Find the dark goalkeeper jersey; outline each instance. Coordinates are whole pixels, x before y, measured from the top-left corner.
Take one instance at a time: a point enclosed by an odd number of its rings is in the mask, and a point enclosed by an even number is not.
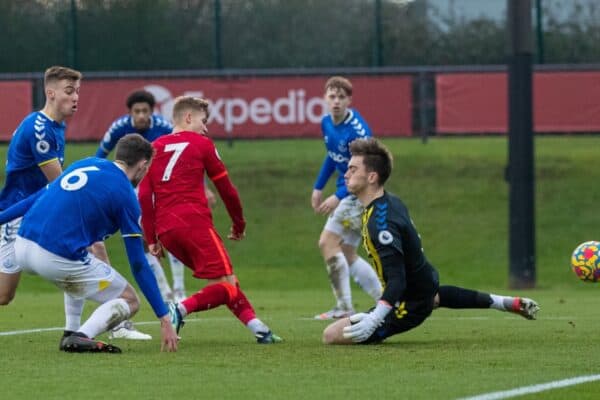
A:
[[[372,265],[385,288],[381,298],[393,306],[404,300],[411,300],[434,297],[438,287],[438,273],[427,260],[423,252],[420,237],[409,215],[407,208],[399,198],[386,192],[383,196],[374,200],[364,211],[362,233],[364,246],[371,259]]]

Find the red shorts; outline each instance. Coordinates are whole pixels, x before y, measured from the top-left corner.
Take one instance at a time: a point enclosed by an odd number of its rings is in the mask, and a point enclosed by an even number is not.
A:
[[[160,241],[166,249],[184,264],[191,268],[195,277],[205,279],[214,279],[233,274],[233,268],[228,254],[225,248],[222,240],[214,228],[195,229],[185,228],[170,230],[158,236]]]

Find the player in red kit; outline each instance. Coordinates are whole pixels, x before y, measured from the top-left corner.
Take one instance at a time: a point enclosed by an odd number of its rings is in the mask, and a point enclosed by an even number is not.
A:
[[[140,185],[139,198],[142,210],[142,223],[146,240],[152,254],[160,255],[164,247],[193,270],[194,277],[207,280],[207,285],[201,290],[177,304],[170,304],[174,316],[172,322],[177,332],[183,323],[183,318],[189,313],[203,311],[225,304],[240,321],[251,330],[260,344],[270,344],[282,341],[256,315],[254,309],[242,290],[236,277],[228,254],[219,235],[213,225],[211,212],[205,195],[204,180],[205,174],[211,179],[224,203],[233,223],[228,238],[235,241],[244,239],[245,224],[240,199],[236,189],[233,185],[213,143],[206,135],[207,131],[206,125],[209,113],[207,100],[182,95],[175,100],[173,109],[174,133],[160,137],[152,143],[156,153],[147,175]]]

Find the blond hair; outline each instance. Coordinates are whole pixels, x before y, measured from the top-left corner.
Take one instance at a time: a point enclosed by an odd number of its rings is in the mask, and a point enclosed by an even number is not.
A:
[[[188,110],[199,111],[205,111],[207,119],[209,115],[209,102],[206,100],[201,98],[189,96],[179,96],[174,100],[173,113],[173,119],[176,123],[183,117],[183,113]]]
[[[44,76],[44,86],[46,86],[50,83],[59,82],[57,81],[63,80],[78,81],[82,79],[82,73],[76,70],[67,67],[59,66],[53,66],[46,69]]]

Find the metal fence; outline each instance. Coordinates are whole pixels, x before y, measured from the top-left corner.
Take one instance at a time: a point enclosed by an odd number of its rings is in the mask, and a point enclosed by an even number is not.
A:
[[[506,0],[416,0],[405,7],[396,0],[87,0],[0,0],[0,72],[25,72],[40,71],[53,64],[62,64],[86,71],[178,70],[290,68],[334,68],[439,65],[503,64],[507,46],[505,20]],[[594,0],[536,0],[536,57],[540,63],[600,63],[600,4]]]

